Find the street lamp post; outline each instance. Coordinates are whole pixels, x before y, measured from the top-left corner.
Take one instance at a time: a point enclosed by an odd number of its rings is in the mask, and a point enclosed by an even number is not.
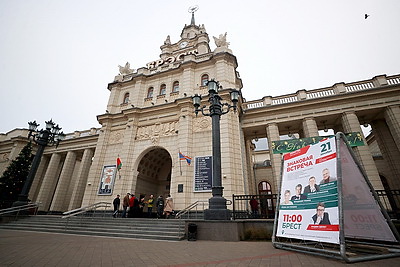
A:
[[[57,147],[60,141],[61,141],[65,138],[65,134],[59,131],[62,129],[51,120],[45,122],[46,124],[45,129],[36,130],[39,125],[34,121],[28,123],[29,127],[29,132],[28,139],[33,140],[38,146],[36,154],[34,158],[28,175],[21,192],[16,202],[14,202],[13,206],[19,206],[27,204],[29,201],[28,196],[33,180],[35,176],[43,154],[44,150],[46,146],[51,146],[55,145]]]
[[[230,220],[230,213],[226,205],[226,200],[223,196],[223,190],[221,178],[221,154],[220,131],[220,119],[221,115],[228,113],[232,107],[236,112],[239,95],[239,90],[231,90],[230,95],[233,105],[226,103],[221,103],[222,98],[218,95],[219,82],[212,80],[207,82],[209,97],[208,101],[210,104],[208,108],[209,113],[205,113],[206,106],[200,107],[201,103],[201,96],[196,94],[192,98],[196,116],[197,116],[199,111],[205,116],[210,116],[212,119],[212,152],[213,158],[212,165],[213,163],[212,184],[212,196],[209,200],[209,209],[205,210],[204,216],[206,220]],[[226,109],[222,108],[226,105]]]

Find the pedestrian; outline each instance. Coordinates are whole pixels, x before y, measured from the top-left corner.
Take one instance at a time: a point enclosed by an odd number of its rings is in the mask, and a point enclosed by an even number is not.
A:
[[[135,199],[136,201],[135,195],[131,193],[130,195],[129,204],[129,209],[128,216],[129,218],[133,218],[134,217]]]
[[[127,210],[129,206],[129,203],[130,193],[127,193],[125,197],[123,199],[123,209],[122,218],[126,218],[127,216]]]
[[[146,203],[147,203],[147,213],[149,218],[153,217],[152,216],[152,211],[154,203],[154,196],[151,194],[149,198]]]
[[[115,199],[113,201],[114,212],[113,213],[113,217],[116,218],[117,216],[120,204],[120,195],[117,195]]]
[[[258,216],[259,202],[257,200],[255,196],[254,195],[250,201],[250,204],[252,212],[252,217],[254,218],[258,218]]]
[[[165,204],[164,212],[166,215],[166,217],[168,220],[173,212],[174,207],[173,202],[173,200],[170,194],[168,194],[168,198],[167,196]]]
[[[138,205],[139,203],[138,217],[143,217],[143,211],[145,204],[145,195],[140,194],[139,202]]]
[[[156,205],[157,207],[157,217],[158,219],[162,218],[164,207],[164,200],[161,194],[157,199]]]

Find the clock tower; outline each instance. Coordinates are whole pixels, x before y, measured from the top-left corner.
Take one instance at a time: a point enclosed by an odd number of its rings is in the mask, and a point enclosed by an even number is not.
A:
[[[208,165],[200,166],[204,162],[208,162],[212,156],[212,123],[210,117],[195,114],[192,99],[194,95],[208,95],[206,83],[213,78],[220,82],[219,94],[224,102],[230,101],[230,90],[241,91],[242,82],[237,71],[237,61],[226,41],[226,34],[214,38],[216,49],[210,49],[210,39],[203,25],[195,25],[194,12],[196,8],[188,10],[192,13],[191,23],[184,26],[178,41],[172,42],[169,35],[160,47],[161,51],[160,58],[149,62],[145,67],[134,68],[133,64],[126,63],[124,67],[120,66],[120,72],[108,86],[110,94],[106,113],[98,116],[98,121],[102,125],[87,183],[98,184],[104,167],[112,165],[118,156],[124,164],[112,186],[114,193],[131,192],[138,196],[143,195],[172,195],[176,210],[181,210],[197,201],[207,201],[211,196],[212,177],[203,173],[212,173]],[[230,112],[221,117],[222,184],[225,198],[229,200],[233,194],[243,194],[248,191],[244,189],[246,175],[243,146],[245,147],[239,121],[241,100],[238,102],[238,112]],[[82,205],[108,200],[109,196],[99,194],[97,188],[87,186],[85,192]],[[179,159],[182,154],[192,159],[190,165]]]

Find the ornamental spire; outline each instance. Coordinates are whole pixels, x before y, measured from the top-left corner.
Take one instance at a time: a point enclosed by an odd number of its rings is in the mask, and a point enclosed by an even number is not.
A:
[[[195,25],[194,11],[195,12],[200,8],[196,5],[194,6],[189,7],[188,12],[191,13],[192,13],[191,22],[190,26],[191,25]]]

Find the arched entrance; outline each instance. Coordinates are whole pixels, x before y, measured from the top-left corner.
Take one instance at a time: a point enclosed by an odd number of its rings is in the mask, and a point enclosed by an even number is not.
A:
[[[161,195],[165,196],[170,193],[171,174],[172,164],[172,160],[170,155],[167,150],[157,147],[150,150],[144,154],[139,163],[137,168],[138,174],[135,193],[137,196],[142,195],[148,196],[152,194],[157,198],[157,196]]]

